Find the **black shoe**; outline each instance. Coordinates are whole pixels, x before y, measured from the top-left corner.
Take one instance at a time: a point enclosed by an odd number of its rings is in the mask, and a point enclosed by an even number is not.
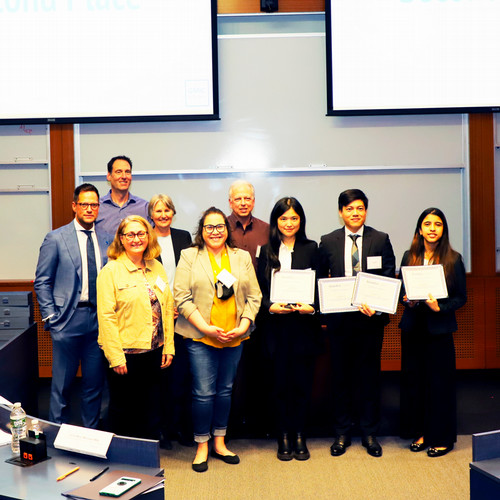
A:
[[[172,450],[173,446],[172,447],[172,442],[167,438],[162,437],[160,440],[160,448],[166,450]]]
[[[365,438],[362,439],[362,445],[367,449],[367,453],[372,456],[375,457],[381,457],[382,455],[382,448],[377,439],[375,436],[370,435]]]
[[[454,446],[452,445],[447,447],[443,449],[437,449],[436,447],[432,447],[427,450],[427,455],[430,457],[439,457],[445,455],[452,450],[453,450]]]
[[[204,462],[198,463],[197,464],[193,463],[192,466],[193,471],[201,473],[202,472],[204,472],[208,470],[208,462],[206,459]]]
[[[293,455],[296,460],[304,461],[310,459],[310,453],[306,445],[306,440],[303,434],[299,432],[296,436],[295,444],[294,449],[294,453]]]
[[[288,461],[292,460],[293,456],[293,452],[291,444],[289,435],[286,433],[282,433],[278,438],[278,445],[277,458],[282,461]]]
[[[333,443],[330,448],[331,454],[333,456],[342,456],[345,452],[347,447],[351,445],[351,440],[350,436],[346,435],[339,435],[335,437],[335,438]]]
[[[239,459],[238,455],[224,455],[217,453],[215,449],[211,449],[211,456],[214,458],[220,459],[221,460],[227,464],[235,465],[240,463],[240,459]]]
[[[178,442],[181,445],[187,447],[194,447],[195,445],[192,435],[185,433],[179,431],[175,433],[175,438]]]
[[[428,446],[425,442],[425,440],[419,444],[418,441],[420,438],[415,440],[410,444],[409,449],[413,452],[419,452],[425,450]]]

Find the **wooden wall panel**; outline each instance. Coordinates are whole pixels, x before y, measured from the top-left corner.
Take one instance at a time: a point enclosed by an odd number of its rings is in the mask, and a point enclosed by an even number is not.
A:
[[[260,0],[218,0],[218,14],[260,13]],[[325,0],[279,0],[279,8],[278,12],[324,12],[325,8]]]
[[[494,216],[495,212],[494,169],[494,135],[493,114],[469,114],[470,154],[470,171],[471,253],[472,273],[473,277],[485,276],[494,276],[496,272],[496,250]]]
[[[486,323],[485,328],[485,362],[486,368],[500,368],[500,278],[485,279],[485,298],[484,302]]]
[[[480,369],[485,368],[485,356],[484,352],[485,340],[485,315],[484,292],[484,280],[475,278],[467,277],[467,294],[468,296],[466,305],[457,311],[458,331],[454,334],[456,354],[457,369]]]
[[[52,228],[55,229],[70,222],[74,216],[72,209],[73,194],[75,187],[74,137],[73,128],[73,124],[62,124],[60,125],[51,125],[50,130],[50,156],[51,178]]]

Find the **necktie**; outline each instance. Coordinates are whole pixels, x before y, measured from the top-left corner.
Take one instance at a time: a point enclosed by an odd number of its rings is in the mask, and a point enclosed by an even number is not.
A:
[[[353,241],[351,252],[353,276],[358,275],[357,274],[360,270],[359,254],[358,247],[356,241],[359,236],[360,235],[351,234],[349,235]]]
[[[95,305],[97,304],[96,288],[97,268],[96,263],[95,250],[93,241],[92,236],[92,231],[86,230],[84,232],[87,236],[87,256],[88,278],[88,284],[89,302]]]

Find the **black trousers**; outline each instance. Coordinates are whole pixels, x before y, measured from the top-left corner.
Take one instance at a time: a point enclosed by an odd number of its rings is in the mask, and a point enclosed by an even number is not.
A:
[[[161,371],[162,347],[151,351],[139,354],[126,354],[127,369],[128,373],[124,375],[117,375],[111,367],[108,371],[109,394],[110,398],[109,407],[109,421],[110,431],[120,435],[150,439],[160,439],[160,399],[166,396],[161,391],[160,379]]]
[[[376,435],[379,429],[380,421],[380,374],[381,368],[380,361],[384,330],[383,326],[377,326],[368,330],[361,330],[345,328],[330,335],[331,355],[333,416],[334,420],[334,430],[337,435],[350,433],[353,425],[358,423],[363,436]]]
[[[425,328],[411,331],[403,331],[401,340],[402,346],[401,391],[401,437],[414,439],[423,436],[428,446],[451,446],[457,440],[457,424],[455,366],[455,351],[452,333],[431,335]]]
[[[273,378],[273,388],[272,393],[275,409],[276,429],[279,434],[288,433],[304,432],[306,428],[308,412],[311,396],[315,362],[315,357],[311,355],[297,355],[294,349],[284,343],[273,356],[271,363]]]
[[[160,399],[161,413],[161,430],[164,437],[167,438],[171,435],[178,433],[191,439],[193,434],[191,408],[191,376],[189,364],[189,357],[184,337],[178,334],[174,334],[175,350],[175,356],[170,367],[161,371],[161,395]]]

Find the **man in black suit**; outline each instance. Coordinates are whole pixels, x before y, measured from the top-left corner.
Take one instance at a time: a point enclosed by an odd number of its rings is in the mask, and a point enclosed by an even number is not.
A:
[[[382,448],[376,438],[380,420],[380,359],[385,325],[390,321],[388,315],[377,313],[367,305],[363,305],[358,312],[335,313],[324,316],[330,337],[333,383],[332,387],[333,393],[335,439],[331,447],[331,455],[336,456],[342,455],[351,443],[351,429],[354,421],[358,423],[362,434],[362,442],[371,456],[382,457]],[[389,277],[395,277],[395,257],[388,235],[365,225],[368,203],[366,195],[360,189],[350,189],[341,193],[338,200],[339,214],[346,226],[321,237],[320,246],[320,262],[319,277],[338,277],[353,276],[361,271]]]

